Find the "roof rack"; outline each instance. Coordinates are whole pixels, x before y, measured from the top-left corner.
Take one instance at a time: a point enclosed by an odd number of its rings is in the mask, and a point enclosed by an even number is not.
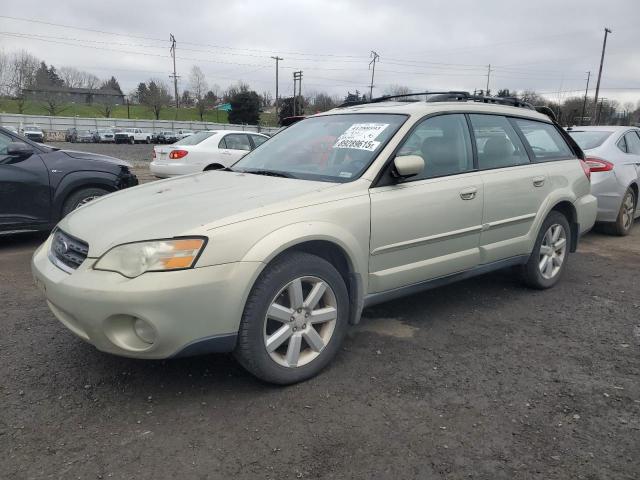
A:
[[[394,99],[399,99],[424,95],[426,97],[426,102],[438,102],[469,101],[505,105],[530,109],[536,109],[529,103],[521,100],[515,97],[494,97],[474,94],[464,91],[439,91],[437,92],[422,92],[394,95],[388,95],[371,99],[372,100],[343,102],[339,107],[345,107],[363,104],[384,102]],[[421,101],[419,100],[408,100],[411,101]]]

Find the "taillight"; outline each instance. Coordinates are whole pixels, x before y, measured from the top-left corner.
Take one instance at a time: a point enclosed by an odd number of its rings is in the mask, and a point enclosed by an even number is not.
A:
[[[612,163],[597,157],[587,157],[585,160],[586,164],[588,165],[591,172],[602,172],[609,171],[613,170],[614,166]]]
[[[589,181],[591,180],[591,171],[589,166],[585,160],[580,159],[580,164],[582,168],[584,173]]]
[[[169,158],[172,159],[179,159],[185,157],[188,153],[188,151],[184,150],[172,150],[169,155]]]

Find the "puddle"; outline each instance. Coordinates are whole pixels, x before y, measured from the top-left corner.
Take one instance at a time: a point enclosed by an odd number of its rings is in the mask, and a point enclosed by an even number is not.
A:
[[[413,338],[419,329],[419,328],[409,325],[396,318],[363,318],[357,327],[357,331],[366,331],[385,336],[389,336],[397,338]]]

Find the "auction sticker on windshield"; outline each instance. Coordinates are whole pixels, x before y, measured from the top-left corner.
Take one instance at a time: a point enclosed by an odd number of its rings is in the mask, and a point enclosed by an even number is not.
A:
[[[340,136],[332,148],[339,148],[358,149],[362,150],[373,151],[379,146],[380,142],[375,140],[380,133],[389,126],[389,124],[379,123],[358,123],[351,126]]]

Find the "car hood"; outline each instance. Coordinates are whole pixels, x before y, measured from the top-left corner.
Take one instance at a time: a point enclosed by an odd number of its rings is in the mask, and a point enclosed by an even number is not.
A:
[[[154,182],[116,192],[94,201],[68,215],[58,224],[64,231],[87,242],[89,246],[89,257],[98,257],[115,245],[130,242],[189,235],[206,235],[208,230],[229,224],[308,205],[327,202],[327,190],[335,189],[348,184],[340,184],[273,177],[235,172],[213,171]]]
[[[99,154],[87,152],[68,150],[58,150],[61,152],[71,157],[76,159],[105,162],[125,166],[132,169],[132,165],[128,162],[117,158]]]

